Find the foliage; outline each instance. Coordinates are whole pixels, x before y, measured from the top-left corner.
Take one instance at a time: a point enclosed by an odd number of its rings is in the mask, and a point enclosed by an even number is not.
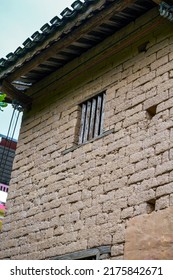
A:
[[[8,104],[5,102],[4,102],[6,95],[7,94],[4,94],[0,93],[0,111],[4,111],[1,109],[7,107]]]

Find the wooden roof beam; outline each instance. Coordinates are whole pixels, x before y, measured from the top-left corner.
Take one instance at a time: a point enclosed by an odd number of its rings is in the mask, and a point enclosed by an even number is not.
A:
[[[23,108],[25,108],[29,109],[31,106],[32,100],[30,96],[25,95],[23,91],[20,91],[13,86],[8,80],[3,80],[2,84],[0,84],[0,90],[6,94],[7,94],[7,99],[10,100],[14,100],[18,101]]]
[[[102,23],[104,23],[106,19],[110,18],[110,17],[126,8],[132,4],[135,3],[135,0],[129,0],[125,1],[115,1],[111,6],[106,9],[102,11],[102,14],[98,13],[93,17],[91,17],[87,24],[79,26],[78,28],[71,33],[71,32],[66,36],[60,40],[53,44],[48,48],[46,48],[40,52],[37,56],[31,58],[33,59],[29,59],[31,55],[30,53],[24,58],[21,59],[20,64],[25,63],[22,66],[8,76],[9,81],[13,81],[23,75],[24,75],[36,67],[40,64],[47,60],[56,53],[66,48],[71,44],[80,39],[83,35],[83,34],[87,34],[89,32],[94,28]],[[98,3],[98,7],[103,5],[105,2],[105,0],[103,0]],[[14,67],[13,65],[12,68]]]

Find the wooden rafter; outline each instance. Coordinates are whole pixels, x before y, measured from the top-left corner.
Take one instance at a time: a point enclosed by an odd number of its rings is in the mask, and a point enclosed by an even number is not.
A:
[[[8,80],[3,80],[2,84],[0,86],[0,90],[5,93],[7,94],[7,99],[10,100],[16,100],[25,108],[29,108],[31,105],[32,100],[31,97],[30,97],[26,95],[21,91],[20,91],[13,86]]]
[[[29,54],[23,58],[20,62],[20,64],[25,63],[21,67],[8,76],[8,80],[11,82],[35,68],[42,63],[48,59],[59,51],[62,50],[67,47],[74,42],[75,42],[80,39],[83,34],[86,34],[96,26],[103,22],[104,23],[106,19],[121,11],[130,5],[136,2],[134,1],[136,0],[129,0],[125,1],[115,1],[111,6],[104,10],[102,12],[101,16],[98,14],[91,18],[87,24],[80,26],[75,30],[74,29],[73,33],[62,39],[58,41],[57,42],[41,51],[38,55],[34,57],[34,59],[29,60],[30,56],[31,58],[31,53],[27,53]],[[99,3],[100,6],[104,4],[105,0]]]

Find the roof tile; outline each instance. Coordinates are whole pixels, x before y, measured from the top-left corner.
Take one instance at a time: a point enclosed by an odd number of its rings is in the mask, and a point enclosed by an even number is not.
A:
[[[60,14],[62,16],[61,20],[58,16],[56,16],[50,20],[50,24],[48,23],[47,23],[40,28],[41,34],[38,30],[30,37],[32,38],[27,38],[23,43],[23,49],[22,47],[18,47],[14,52],[7,55],[7,59],[1,58],[0,61],[0,69],[3,70],[13,63],[15,63],[19,57],[21,57],[27,53],[29,49],[33,49],[35,47],[41,42],[43,42],[46,37],[52,34],[56,30],[57,32],[57,28],[61,28],[66,25],[66,23],[74,18],[80,12],[84,12],[88,6],[89,6],[95,2],[95,3],[101,1],[99,0],[84,0],[84,3],[79,0],[75,1],[71,4],[72,9],[68,8],[68,7],[63,10]]]

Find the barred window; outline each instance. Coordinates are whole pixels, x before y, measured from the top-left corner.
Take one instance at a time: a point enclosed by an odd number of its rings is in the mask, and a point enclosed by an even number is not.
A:
[[[105,96],[105,92],[103,92],[81,104],[82,111],[81,114],[81,120],[79,138],[79,144],[85,143],[86,142],[92,139],[97,137],[103,133],[103,128],[104,110]]]

